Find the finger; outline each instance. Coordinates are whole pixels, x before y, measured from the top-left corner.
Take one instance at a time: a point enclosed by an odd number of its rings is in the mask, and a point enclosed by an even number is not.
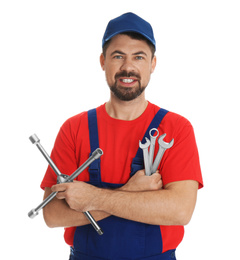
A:
[[[160,174],[159,170],[156,171],[156,172],[151,175],[156,174]]]
[[[138,171],[137,170],[136,175],[143,176],[145,175],[145,170],[143,169]]]
[[[63,192],[58,192],[56,196],[57,199],[65,199],[66,198],[65,194],[67,193]]]
[[[162,177],[160,173],[154,172],[156,173],[152,174],[153,178],[158,182],[162,180]]]
[[[153,173],[151,176],[158,177],[159,178],[160,177],[161,179],[161,174],[158,172]]]
[[[64,184],[55,184],[57,185],[53,185],[51,189],[53,192],[59,192],[67,190],[66,189],[66,185]]]

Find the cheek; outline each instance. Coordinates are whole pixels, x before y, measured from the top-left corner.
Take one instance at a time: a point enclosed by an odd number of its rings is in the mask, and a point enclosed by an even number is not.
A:
[[[142,81],[146,82],[144,81],[148,82],[150,79],[152,71],[152,68],[147,66],[148,67],[146,67],[142,69],[141,78],[142,76]]]
[[[106,80],[109,86],[110,85],[111,85],[115,83],[115,75],[112,71],[106,70],[105,69],[105,74]]]
[[[114,80],[115,82],[115,76],[117,72],[117,70],[113,67],[115,66],[105,66],[105,71],[106,79],[111,80],[109,81]]]

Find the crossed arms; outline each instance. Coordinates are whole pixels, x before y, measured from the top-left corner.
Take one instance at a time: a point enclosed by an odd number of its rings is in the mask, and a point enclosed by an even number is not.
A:
[[[46,223],[49,227],[63,227],[80,226],[90,224],[82,212],[90,211],[96,221],[98,221],[112,215],[127,219],[154,225],[184,225],[188,224],[192,216],[196,203],[198,186],[198,182],[193,180],[188,180],[169,183],[163,187],[161,175],[157,172],[150,176],[145,176],[144,169],[136,173],[124,186],[119,189],[114,190],[98,188],[89,184],[82,182],[65,183],[52,186],[52,188],[45,188],[44,200],[52,191],[58,191],[56,198],[43,209],[44,218]]]

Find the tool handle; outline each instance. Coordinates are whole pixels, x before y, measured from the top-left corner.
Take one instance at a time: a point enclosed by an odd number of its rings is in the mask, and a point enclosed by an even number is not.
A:
[[[30,141],[37,146],[37,147],[47,161],[53,170],[56,174],[57,176],[61,176],[61,173],[57,167],[48,154],[40,143],[40,139],[38,138],[36,134],[33,134],[33,135],[29,137]]]
[[[56,197],[57,193],[58,192],[52,192],[47,198],[34,209],[31,210],[28,214],[29,217],[33,219],[34,217],[38,215],[38,212],[46,206],[52,199]]]
[[[38,215],[38,212],[42,209],[54,198],[55,198],[58,192],[52,192],[39,206],[34,209],[31,210],[28,214],[29,217],[32,218],[33,218]],[[102,229],[100,227],[93,217],[90,213],[91,212],[85,211],[87,212],[83,212],[86,217],[97,232],[100,235],[104,234],[103,233]]]
[[[102,229],[101,229],[95,220],[92,216],[90,212],[86,211],[87,212],[83,212],[86,217],[92,225],[99,235],[102,235],[103,233]]]
[[[103,155],[103,151],[99,148],[97,148],[87,160],[73,173],[67,178],[65,182],[71,182],[84,170],[94,161],[97,159],[98,159]]]

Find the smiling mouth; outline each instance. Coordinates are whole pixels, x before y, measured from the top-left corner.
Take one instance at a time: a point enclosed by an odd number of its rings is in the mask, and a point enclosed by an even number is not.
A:
[[[136,82],[140,82],[141,77],[140,76],[138,73],[134,72],[120,71],[122,72],[117,73],[115,76],[116,83],[118,80],[119,84],[120,84],[126,87],[130,87],[134,86]]]
[[[128,79],[124,78],[126,79],[120,79],[121,82],[126,83],[131,83],[137,80],[132,79]]]
[[[119,84],[125,87],[131,87],[135,86],[136,83],[139,82],[139,79],[134,77],[119,77],[118,80]]]

